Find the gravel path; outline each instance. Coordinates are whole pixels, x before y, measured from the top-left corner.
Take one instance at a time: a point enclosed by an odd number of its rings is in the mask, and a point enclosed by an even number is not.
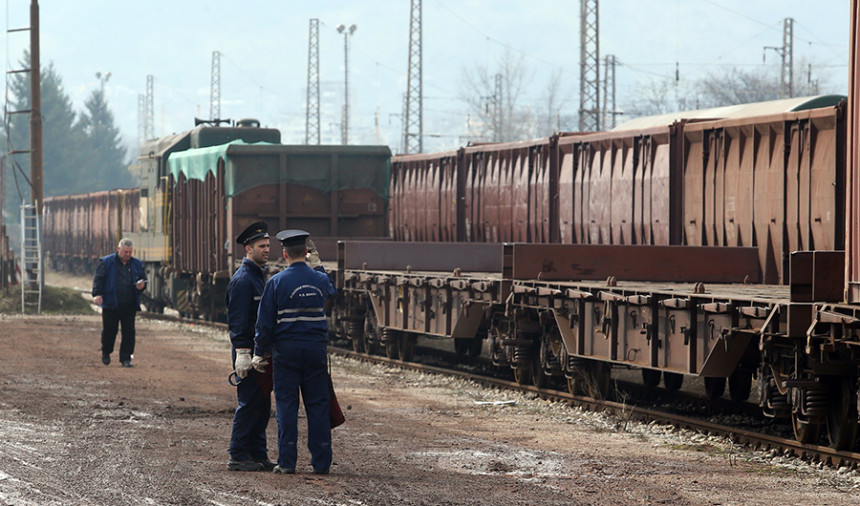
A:
[[[334,465],[330,476],[312,476],[301,426],[298,475],[226,472],[227,447],[235,395],[225,379],[230,371],[227,335],[207,328],[141,320],[134,369],[101,365],[99,351],[100,317],[25,317],[4,315],[0,321],[0,504],[21,505],[86,504],[415,504],[856,504],[860,501],[860,479],[854,471],[822,469],[792,460],[739,450],[726,440],[676,431],[666,427],[633,423],[510,393],[484,389],[464,381],[385,368],[333,357],[334,379],[348,422],[334,431]],[[270,456],[275,459],[275,419],[269,426]]]

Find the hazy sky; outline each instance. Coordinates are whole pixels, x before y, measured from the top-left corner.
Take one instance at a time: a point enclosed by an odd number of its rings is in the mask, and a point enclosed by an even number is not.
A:
[[[309,18],[320,19],[321,126],[323,143],[339,143],[344,74],[343,36],[335,31],[338,24],[358,25],[350,41],[350,142],[400,145],[402,98],[406,90],[410,0],[290,1],[149,0],[145,1],[41,0],[41,55],[43,66],[52,61],[77,109],[99,84],[95,72],[112,73],[105,86],[108,101],[128,145],[136,143],[138,95],[144,93],[147,74],[154,75],[155,133],[159,135],[191,129],[194,116],[209,117],[211,52],[221,51],[221,116],[229,118],[255,117],[267,126],[281,128],[284,143],[304,143]],[[807,79],[806,61],[818,64],[813,77],[828,85],[822,92],[846,93],[848,73],[849,0],[603,0],[600,10],[600,54],[614,54],[623,64],[617,68],[618,103],[634,104],[639,90],[649,82],[674,76],[677,60],[682,84],[727,67],[779,66],[779,55],[764,46],[782,46],[783,18],[794,17],[795,79]],[[522,57],[531,77],[521,103],[538,109],[550,74],[560,69],[566,102],[561,113],[574,114],[579,105],[579,0],[423,0],[425,151],[438,151],[463,145],[468,110],[460,98],[464,68],[481,64],[493,69],[506,50]],[[4,14],[6,28],[29,26],[29,0],[7,0]],[[5,36],[6,70],[15,69],[28,40],[26,32]]]

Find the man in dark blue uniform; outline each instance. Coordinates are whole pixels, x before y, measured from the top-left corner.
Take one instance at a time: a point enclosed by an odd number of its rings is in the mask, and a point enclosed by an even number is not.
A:
[[[331,431],[329,416],[329,398],[327,363],[328,329],[325,312],[326,300],[335,294],[335,290],[315,251],[308,252],[307,241],[309,233],[299,230],[286,230],[276,234],[284,249],[284,256],[290,266],[271,278],[265,285],[258,313],[255,341],[255,355],[252,361],[255,368],[261,368],[273,360],[273,375],[278,427],[278,465],[273,469],[277,473],[295,473],[297,457],[297,423],[299,396],[300,390],[307,417],[308,433],[308,448],[311,454],[311,463],[314,474],[328,474],[332,462]]]
[[[244,246],[245,257],[229,283],[225,298],[234,367],[238,379],[237,390],[238,406],[234,415],[227,468],[234,471],[251,471],[272,470],[276,465],[268,460],[266,430],[271,411],[272,371],[270,366],[261,372],[253,371],[251,354],[254,343],[254,337],[258,306],[265,282],[265,270],[269,255],[270,242],[266,223],[258,222],[250,225],[236,238],[236,242]]]
[[[135,345],[135,315],[140,309],[140,292],[145,289],[147,279],[142,262],[132,256],[133,242],[127,238],[122,238],[118,244],[117,252],[103,257],[97,267],[94,278],[92,292],[94,303],[102,308],[103,329],[101,336],[102,361],[105,366],[110,364],[110,356],[113,351],[119,326],[121,324],[122,339],[120,347],[119,358],[123,367],[133,367],[132,361]]]

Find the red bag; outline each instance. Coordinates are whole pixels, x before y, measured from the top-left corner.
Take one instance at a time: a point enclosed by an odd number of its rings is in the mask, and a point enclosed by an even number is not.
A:
[[[345,417],[338,403],[333,386],[331,376],[329,373],[328,380],[330,399],[330,425],[332,429],[345,423]]]

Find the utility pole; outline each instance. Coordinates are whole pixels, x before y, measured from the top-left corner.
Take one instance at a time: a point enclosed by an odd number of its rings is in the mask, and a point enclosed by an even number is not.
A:
[[[217,122],[221,117],[221,113],[220,108],[221,104],[220,83],[220,51],[213,51],[212,55],[211,68],[210,99],[210,120]]]
[[[764,46],[765,53],[763,53],[763,62],[766,61],[766,51],[769,49],[778,53],[781,58],[781,67],[780,94],[781,98],[788,98],[793,97],[793,28],[794,18],[784,18],[783,43],[782,47],[772,46]]]
[[[581,42],[580,65],[580,94],[579,127],[580,131],[601,131],[599,56],[599,9],[598,0],[581,0],[581,29],[580,38]]]
[[[309,28],[308,60],[307,79],[306,125],[306,132],[305,143],[320,145],[320,101],[319,78],[319,20],[316,18],[310,19]]]
[[[618,61],[615,55],[606,55],[604,59],[603,103],[602,112],[602,124],[604,128],[610,129],[615,127],[615,118],[618,113],[616,110],[616,66]]]
[[[422,55],[423,51],[422,44],[422,0],[411,0],[409,53],[408,62],[408,81],[406,98],[404,139],[405,153],[423,153],[423,76]]]
[[[501,142],[505,140],[505,137],[503,133],[504,126],[503,117],[503,84],[502,74],[498,73],[495,75],[494,86],[493,105],[494,107],[493,112],[494,142]]]
[[[32,0],[30,10],[31,25],[30,29],[31,75],[30,84],[31,90],[30,135],[30,158],[31,200],[31,204],[35,206],[36,214],[39,220],[42,214],[43,194],[42,120],[41,109],[40,55],[39,10],[38,0]]]
[[[154,131],[154,75],[146,75],[146,88],[144,116],[144,135],[146,140],[155,138]]]
[[[146,135],[146,98],[145,94],[138,94],[138,113],[137,117],[138,129],[138,146],[142,147],[143,143],[147,140]]]
[[[42,251],[42,234],[41,230],[43,198],[43,171],[40,54],[40,29],[38,0],[32,0],[30,7],[30,28],[9,29],[8,32],[29,31],[30,45],[30,68],[10,71],[8,73],[28,73],[30,77],[30,109],[10,111],[7,102],[4,109],[7,122],[10,114],[29,114],[29,150],[15,149],[7,144],[8,156],[28,154],[30,165],[30,203],[22,202],[21,211],[21,265],[22,269],[21,304],[22,313],[27,313],[28,308],[34,308],[36,313],[41,313],[41,298],[44,285],[44,265]]]
[[[783,43],[783,48],[781,74],[781,85],[784,97],[793,97],[793,28],[794,18],[784,18]]]
[[[407,111],[407,95],[403,93],[401,101],[401,115],[400,113],[401,128],[403,132],[407,131],[406,121]],[[408,148],[407,143],[407,138],[405,134],[402,138],[401,153],[407,153]]]
[[[344,145],[348,144],[349,101],[348,70],[348,42],[349,36],[353,34],[357,28],[355,24],[351,24],[348,29],[345,25],[338,25],[337,28],[338,33],[343,33],[344,37],[344,94],[343,116],[342,125],[342,144]]]

